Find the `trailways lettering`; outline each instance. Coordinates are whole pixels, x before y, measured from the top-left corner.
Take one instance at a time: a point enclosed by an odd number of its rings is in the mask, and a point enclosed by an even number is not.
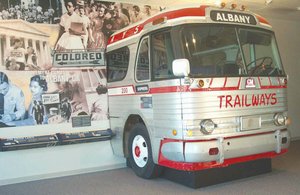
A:
[[[270,105],[274,105],[278,102],[277,100],[276,93],[270,93],[272,94],[267,94],[239,95],[225,95],[217,96],[219,99],[220,104],[219,105],[220,108],[226,108],[245,107],[264,106]]]

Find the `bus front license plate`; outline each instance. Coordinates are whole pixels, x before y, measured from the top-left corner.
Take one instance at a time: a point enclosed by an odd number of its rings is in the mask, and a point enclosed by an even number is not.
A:
[[[250,130],[257,129],[261,128],[261,118],[259,117],[241,117],[241,131],[245,131]]]

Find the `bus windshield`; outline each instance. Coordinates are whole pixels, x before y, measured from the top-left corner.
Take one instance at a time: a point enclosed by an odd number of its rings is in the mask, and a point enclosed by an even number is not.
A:
[[[184,53],[184,58],[188,59],[190,63],[192,77],[223,76],[284,76],[284,72],[282,66],[275,38],[274,33],[263,29],[258,29],[243,27],[224,25],[193,24],[193,25],[183,25],[180,35],[182,40],[182,45]]]

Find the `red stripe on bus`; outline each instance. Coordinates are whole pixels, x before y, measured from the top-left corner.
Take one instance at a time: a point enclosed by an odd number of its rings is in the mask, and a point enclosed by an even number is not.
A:
[[[279,77],[277,77],[277,79],[280,86],[281,84],[281,82]]]
[[[271,86],[272,86],[272,82],[270,77],[268,77],[268,78],[270,85]]]
[[[280,153],[273,152],[269,152],[258,154],[240,157],[237,158],[225,159],[223,163],[215,162],[217,161],[205,162],[193,163],[181,162],[177,162],[169,160],[164,157],[160,154],[158,162],[159,165],[179,170],[188,171],[197,171],[206,169],[227,167],[234,164],[261,159],[272,158],[283,154],[287,152],[289,150],[287,149],[282,149]]]
[[[204,91],[224,91],[231,90],[229,91],[233,90],[237,90],[240,88],[236,87],[215,87],[213,88],[197,88],[191,89],[189,90],[193,92]]]
[[[287,88],[287,86],[261,86],[261,89],[280,89]]]
[[[239,87],[241,82],[241,78],[240,76],[237,87]]]
[[[260,23],[263,23],[269,25],[271,24],[263,17],[259,15],[255,14],[256,17]]]
[[[163,13],[162,13],[151,18],[150,18],[144,22],[132,27],[133,28],[128,29],[116,34],[111,36],[108,41],[108,45],[120,41],[124,39],[140,33],[144,28],[144,26],[152,22],[157,19],[166,17],[168,19],[173,19],[183,17],[195,16],[196,17],[201,17],[205,16],[205,9],[210,6],[201,6],[197,8],[187,8],[176,10],[171,11]],[[259,15],[255,14],[255,15],[260,23],[264,23],[265,24],[270,25],[268,21],[266,19]]]
[[[201,17],[205,16],[205,8],[209,6],[201,6],[197,8],[188,8],[177,10],[162,13],[151,18],[150,18],[144,22],[129,29],[125,30],[121,32],[111,36],[108,41],[108,45],[109,45],[118,41],[120,41],[126,38],[130,37],[139,33],[143,30],[144,26],[152,22],[157,19],[166,17],[168,19],[173,19],[182,17],[195,16]]]
[[[262,86],[260,77],[258,77],[259,85],[260,86]]]
[[[188,171],[195,171],[213,168],[222,167],[226,167],[233,164],[245,162],[259,159],[268,158],[272,158],[285,153],[289,150],[287,149],[282,149],[280,153],[272,152],[268,152],[256,154],[245,156],[227,159],[225,159],[223,163],[220,163],[216,161],[204,162],[193,163],[183,162],[172,161],[164,157],[161,151],[163,144],[169,143],[172,142],[205,142],[215,140],[217,139],[201,140],[190,140],[192,141],[186,140],[165,139],[161,141],[160,146],[158,161],[159,165],[179,170]],[[228,137],[224,138],[225,140],[229,138],[235,138],[247,136],[252,136],[257,134],[249,134],[251,135],[247,135],[232,137]],[[267,133],[259,133],[256,135],[265,134],[270,134],[270,132],[265,132]]]
[[[226,87],[227,81],[227,77],[225,77],[225,79],[223,87]]]
[[[224,87],[206,88],[191,88],[188,86],[174,86],[156,87],[150,88],[148,94],[147,92],[139,93],[136,92],[134,87],[132,85],[134,93],[135,94],[119,94],[111,95],[109,96],[124,95],[131,95],[150,94],[155,94],[168,93],[187,92],[195,92],[218,91],[230,91],[239,90],[239,87]],[[261,86],[261,89],[280,89],[287,88],[287,86]],[[128,86],[122,86],[118,87],[111,87],[107,89],[121,88],[126,87],[130,87]]]
[[[119,88],[132,87],[135,92],[135,88],[134,85],[125,85],[123,86],[118,86],[108,87],[108,89],[114,89]]]
[[[209,91],[219,91],[234,90],[238,90],[238,87],[224,87],[206,88],[191,88],[188,86],[170,86],[172,87],[166,86],[168,87],[162,87],[150,88],[150,94],[168,93],[181,92],[192,92]]]
[[[141,32],[144,27],[144,24],[140,24],[142,25],[138,25],[131,28],[127,30],[121,32],[110,37],[108,41],[108,45],[122,40],[126,38],[130,37],[137,34]]]
[[[164,93],[181,92],[189,92],[191,91],[189,87],[190,86],[169,86],[165,87],[161,87],[151,88],[150,89],[149,93],[151,94]]]

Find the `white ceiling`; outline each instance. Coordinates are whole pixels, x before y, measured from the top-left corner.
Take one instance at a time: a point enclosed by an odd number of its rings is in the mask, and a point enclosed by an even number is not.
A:
[[[256,12],[266,17],[287,20],[293,20],[300,21],[300,9],[300,0],[273,0],[271,4],[266,5],[264,2],[266,1],[264,0],[246,0],[242,1],[247,5],[248,4],[249,9],[254,12]]]
[[[271,4],[266,5],[265,0],[115,0],[116,2],[120,2],[127,3],[143,5],[147,4],[150,5],[154,5],[166,7],[170,7],[177,6],[181,4],[189,4],[193,3],[203,4],[213,4],[217,2],[224,2],[228,5],[235,3],[239,5],[244,5],[250,10],[259,14],[263,16],[287,20],[300,20],[300,10],[297,10],[297,8],[300,9],[300,0],[268,0],[273,2],[269,3]]]

